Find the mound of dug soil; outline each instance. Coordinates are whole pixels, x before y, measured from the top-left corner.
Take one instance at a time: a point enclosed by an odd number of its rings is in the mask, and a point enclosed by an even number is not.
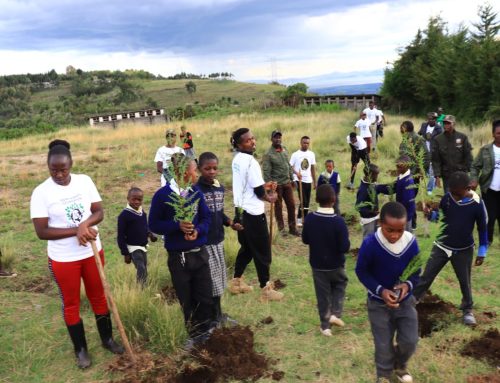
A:
[[[500,368],[500,334],[497,328],[491,328],[480,337],[475,339],[474,339],[467,343],[461,352],[461,355],[472,357],[479,360],[485,360],[495,367]]]
[[[186,383],[211,383],[231,381],[256,381],[263,377],[269,377],[277,381],[283,379],[284,372],[272,369],[271,365],[276,362],[254,350],[254,335],[249,327],[234,326],[236,327],[216,329],[204,344],[195,349],[181,360],[176,361],[168,357],[156,357],[145,351],[136,351],[138,362],[133,366],[124,355],[111,364],[109,370],[120,371],[125,374],[123,378],[113,382],[120,383],[161,383],[165,382]]]
[[[208,375],[213,375],[214,379],[213,382],[230,380],[245,381],[255,381],[263,377],[283,378],[283,374],[275,371],[270,371],[270,365],[275,363],[262,354],[257,353],[254,349],[254,334],[247,325],[247,327],[235,326],[236,327],[216,329],[206,343],[193,351],[192,354],[193,359],[209,371]],[[185,382],[181,380],[177,382]]]
[[[469,376],[467,379],[467,383],[500,383],[500,373],[495,373],[497,374],[477,375]]]
[[[274,284],[274,288],[275,290],[279,290],[284,288],[288,285],[287,284],[279,279],[278,279],[273,282]]]
[[[166,303],[171,304],[176,303],[177,301],[177,296],[175,290],[172,286],[166,285],[165,287],[161,289],[162,295],[166,302]]]
[[[432,332],[441,330],[449,325],[450,320],[457,312],[456,308],[450,303],[442,300],[438,295],[433,295],[430,291],[423,298],[416,307],[418,312],[419,334],[422,337],[427,337],[432,335]]]

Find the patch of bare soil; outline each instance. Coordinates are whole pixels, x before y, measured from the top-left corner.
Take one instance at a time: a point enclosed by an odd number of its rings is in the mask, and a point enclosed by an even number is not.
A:
[[[287,284],[279,279],[278,279],[273,282],[274,284],[274,288],[275,290],[279,290],[284,288],[288,285]]]
[[[500,373],[495,373],[491,374],[481,375],[477,375],[469,376],[467,379],[467,383],[500,383]]]
[[[354,225],[358,223],[358,217],[354,215],[350,214],[341,214],[342,218],[343,217],[346,224],[348,226]]]
[[[269,377],[277,381],[281,380],[285,375],[283,371],[273,370],[271,365],[277,363],[254,350],[254,335],[249,327],[234,326],[236,327],[216,329],[205,343],[194,349],[179,362],[167,357],[154,357],[148,352],[137,353],[138,362],[133,366],[125,355],[121,357],[110,365],[109,370],[124,372],[124,377],[113,382],[120,383],[157,383],[164,382],[187,383],[209,383],[233,381],[255,381],[264,377]]]
[[[270,324],[274,322],[274,320],[271,316],[267,316],[269,317],[266,317],[260,320],[260,323],[263,324]]]
[[[165,300],[167,304],[173,304],[177,302],[177,296],[175,290],[172,286],[166,285],[161,291],[162,295]]]
[[[23,282],[22,290],[27,292],[38,293],[48,294],[54,292],[55,292],[55,285],[52,280],[49,276],[42,276],[37,278],[25,281]]]
[[[455,315],[457,311],[453,304],[442,300],[438,295],[434,295],[429,291],[418,304],[416,307],[418,312],[419,334],[422,337],[427,337],[432,335],[432,332],[439,331],[448,326],[450,322],[451,317]]]
[[[439,202],[426,202],[426,205],[432,210],[439,210]],[[422,201],[418,201],[416,204],[416,207],[417,211],[423,211],[423,205]]]
[[[500,334],[497,328],[490,328],[478,338],[472,340],[464,346],[461,352],[461,355],[471,357],[480,360],[485,360],[495,367],[500,368]]]
[[[350,251],[349,251],[352,257],[357,257],[359,253],[359,250],[361,249],[357,248],[352,248],[354,249],[350,249]]]

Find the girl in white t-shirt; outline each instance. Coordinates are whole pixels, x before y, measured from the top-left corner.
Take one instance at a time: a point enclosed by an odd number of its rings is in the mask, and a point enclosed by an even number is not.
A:
[[[112,325],[104,291],[97,267],[90,241],[96,241],[96,245],[100,252],[101,259],[104,265],[104,255],[97,231],[97,224],[103,220],[103,209],[100,196],[92,180],[87,175],[71,173],[72,159],[69,142],[61,140],[55,140],[50,143],[47,161],[50,177],[33,190],[30,207],[31,216],[38,238],[48,241],[48,263],[49,269],[58,287],[63,303],[63,317],[73,344],[78,366],[83,369],[89,367],[91,363],[88,353],[83,323],[80,317],[80,284],[83,279],[87,296],[94,312],[103,347],[116,354],[124,353],[123,347],[115,342],[112,337]]]
[[[360,113],[360,119],[355,123],[354,128],[359,130],[358,134],[366,141],[368,154],[370,153],[372,140],[372,134],[370,130],[370,120],[366,118],[368,117],[364,111]]]

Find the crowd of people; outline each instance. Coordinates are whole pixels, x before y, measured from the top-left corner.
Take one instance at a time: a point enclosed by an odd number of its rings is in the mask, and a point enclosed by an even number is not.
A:
[[[144,194],[140,188],[132,187],[128,192],[126,206],[117,219],[117,243],[126,264],[134,263],[140,287],[147,283],[147,243],[162,238],[168,257],[167,263],[173,285],[183,312],[189,339],[186,347],[190,348],[207,340],[215,327],[236,323],[221,308],[221,297],[227,287],[231,294],[248,294],[254,289],[244,278],[246,267],[253,261],[257,273],[261,302],[282,301],[284,294],[276,290],[270,276],[272,253],[265,204],[272,204],[279,232],[285,236],[298,236],[308,246],[318,310],[321,335],[332,336],[331,326],[344,326],[343,306],[348,280],[345,270],[345,255],[350,249],[349,232],[340,211],[341,177],[332,158],[325,160],[325,170],[317,175],[315,152],[310,150],[311,137],[302,136],[298,150],[290,154],[282,142],[283,132],[276,130],[270,134],[271,144],[259,164],[255,157],[256,140],[250,128],[239,128],[232,133],[231,142],[235,152],[231,165],[234,214],[225,214],[225,189],[217,179],[219,160],[212,151],[195,155],[192,135],[182,126],[183,148],[176,146],[176,131],[170,128],[166,131],[166,144],[159,147],[154,160],[161,177],[161,186],[153,196],[148,217],[142,206]],[[351,171],[346,189],[354,189],[356,171],[361,161],[363,173],[357,190],[355,208],[359,214],[363,238],[355,269],[358,278],[368,291],[367,308],[375,346],[375,360],[378,382],[387,382],[394,374],[402,382],[413,382],[406,365],[417,347],[418,333],[416,306],[446,263],[451,262],[461,288],[464,325],[475,325],[471,284],[471,269],[475,245],[473,237],[474,225],[479,233],[479,245],[475,265],[481,265],[493,240],[495,222],[500,223],[500,120],[493,121],[493,142],[482,147],[474,160],[467,136],[455,130],[455,117],[430,112],[417,134],[411,121],[404,121],[400,127],[402,139],[396,164],[397,178],[389,184],[378,184],[379,167],[369,158],[383,134],[384,116],[371,102],[346,138],[351,151]],[[113,340],[110,315],[89,242],[95,242],[103,262],[104,255],[97,228],[104,216],[100,195],[91,179],[86,175],[70,173],[73,163],[69,142],[56,140],[49,144],[47,163],[50,176],[32,192],[31,216],[38,238],[48,241],[48,265],[63,301],[63,316],[81,369],[91,365],[82,320],[79,314],[81,279],[92,307],[103,346],[114,353],[123,353],[123,348]],[[415,199],[422,180],[429,180],[424,187],[429,194],[442,182],[445,193],[439,204],[442,226],[422,275],[420,269],[408,271],[413,259],[419,255],[418,241],[414,234],[417,216]],[[223,244],[225,226],[237,231],[239,246],[232,278],[228,280]],[[378,194],[394,195],[396,199],[379,207]],[[310,199],[314,189],[318,209],[310,212]],[[283,214],[283,199],[287,208],[288,232]],[[480,185],[481,197],[474,191]],[[426,217],[432,212],[424,206]],[[296,207],[294,192],[300,201]]]

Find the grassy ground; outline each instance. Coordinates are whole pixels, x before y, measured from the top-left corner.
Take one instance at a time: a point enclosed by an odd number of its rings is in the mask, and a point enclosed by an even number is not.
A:
[[[36,238],[29,216],[29,198],[34,187],[48,177],[45,161],[47,144],[55,135],[4,142],[0,148],[0,246],[9,264],[19,275],[16,279],[0,280],[0,364],[2,371],[0,382],[73,382],[106,381],[116,377],[105,369],[113,357],[100,348],[92,314],[86,301],[82,305],[82,316],[86,325],[88,342],[94,363],[91,369],[81,372],[74,366],[72,348],[61,317],[59,297],[48,273],[45,243]],[[233,317],[254,330],[258,349],[279,360],[276,368],[285,371],[285,382],[369,382],[374,380],[373,346],[365,309],[365,291],[353,273],[355,259],[348,257],[346,267],[350,280],[348,287],[344,318],[347,326],[340,330],[335,329],[333,338],[322,337],[319,333],[313,286],[307,259],[307,249],[297,238],[275,237],[273,250],[272,278],[286,282],[285,299],[282,303],[259,304],[257,291],[243,296],[224,295],[223,308]],[[70,129],[58,132],[57,137],[71,141],[74,160],[74,173],[86,173],[92,177],[102,195],[106,217],[100,228],[106,254],[106,268],[125,326],[136,344],[143,344],[152,351],[176,354],[185,337],[178,304],[166,305],[156,296],[164,286],[170,283],[164,251],[159,243],[152,244],[150,254],[150,285],[144,292],[134,288],[134,266],[125,266],[115,243],[116,218],[126,202],[126,192],[131,185],[142,187],[146,196],[146,209],[160,182],[153,160],[156,149],[164,143],[165,126],[123,127],[115,130],[106,128]],[[335,113],[320,112],[300,115],[243,115],[214,120],[191,121],[187,128],[193,133],[197,152],[209,150],[219,154],[222,183],[231,186],[229,137],[232,130],[242,126],[250,127],[256,133],[259,157],[269,147],[269,133],[276,128],[283,130],[283,141],[290,151],[296,150],[301,136],[306,134],[312,137],[312,150],[316,152],[319,168],[326,158],[333,158],[345,186],[350,172],[350,153],[345,138],[356,118],[353,112],[344,111]],[[482,362],[459,356],[463,342],[480,334],[481,330],[500,324],[498,317],[491,320],[479,315],[480,323],[476,329],[465,328],[456,317],[446,329],[420,341],[418,350],[411,363],[411,369],[417,382],[465,382],[468,376],[495,372],[495,368]],[[477,313],[500,311],[498,288],[500,241],[496,241],[485,264],[473,270],[473,285]],[[380,182],[390,181],[400,139],[398,128],[402,117],[388,116],[389,125],[374,160],[382,169]],[[452,270],[448,265],[434,283],[433,292],[456,305],[460,300],[460,292]],[[231,274],[238,245],[233,232],[227,232],[226,253]],[[355,216],[353,205],[355,194],[343,189],[340,196],[342,212]],[[489,127],[479,127],[471,136],[476,152],[481,144],[489,140]],[[349,226],[352,249],[361,246],[360,225],[354,223]],[[422,251],[429,252],[432,240],[423,237],[423,221],[421,217],[417,234]],[[246,274],[250,283],[258,286],[254,268],[250,266]],[[260,319],[273,316],[273,324],[260,325]],[[232,200],[229,192],[225,204],[232,212]],[[436,226],[430,225],[431,234],[436,232]]]

